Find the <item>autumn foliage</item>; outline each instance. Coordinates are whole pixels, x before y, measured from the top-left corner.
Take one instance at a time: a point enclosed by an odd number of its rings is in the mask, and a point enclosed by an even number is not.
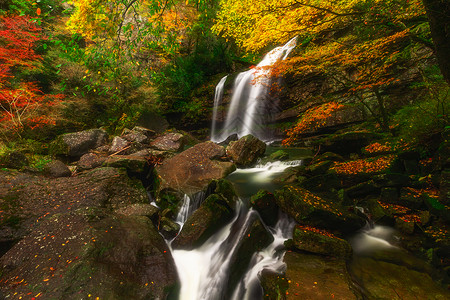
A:
[[[5,129],[18,134],[27,126],[32,129],[48,124],[53,124],[56,122],[50,117],[39,110],[54,105],[56,101],[63,97],[60,95],[46,95],[41,91],[36,83],[28,81],[25,76],[19,76],[24,73],[39,68],[42,57],[35,52],[36,43],[43,39],[40,28],[35,25],[28,16],[4,16],[0,18],[0,81],[0,123]]]
[[[336,110],[340,109],[344,106],[336,102],[330,102],[319,106],[311,108],[301,115],[299,116],[299,120],[294,127],[287,131],[287,138],[283,142],[284,145],[289,145],[293,143],[300,135],[310,130],[317,129],[324,126],[328,120]]]

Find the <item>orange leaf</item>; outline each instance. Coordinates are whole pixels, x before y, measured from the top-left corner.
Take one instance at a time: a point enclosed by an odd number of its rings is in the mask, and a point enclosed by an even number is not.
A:
[[[39,8],[38,7],[36,11],[37,15],[40,15],[41,13],[41,9]]]

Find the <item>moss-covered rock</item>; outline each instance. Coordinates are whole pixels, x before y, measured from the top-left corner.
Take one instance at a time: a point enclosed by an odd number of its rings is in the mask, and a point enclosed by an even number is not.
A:
[[[365,224],[365,220],[355,214],[351,213],[347,209],[336,202],[322,198],[302,188],[293,186],[287,186],[282,189],[277,191],[275,194],[278,206],[285,212],[296,220],[299,224],[310,225],[316,227],[328,229],[335,233],[341,233],[345,234],[357,231]]]
[[[102,166],[106,167],[123,168],[130,172],[130,173],[139,174],[145,175],[149,168],[148,162],[145,158],[133,156],[115,155],[116,156],[109,157],[103,162]]]
[[[100,129],[92,129],[84,131],[73,133],[64,134],[57,137],[49,146],[49,150],[52,155],[56,155],[75,157],[80,157],[84,154],[86,154],[89,150],[94,149],[103,145],[107,142],[108,134],[104,130]]]
[[[228,201],[225,200],[223,196],[217,194],[213,194],[208,196],[198,209],[187,219],[181,231],[171,245],[176,249],[192,249],[202,244],[226,223],[232,219],[234,212],[234,207],[230,207]]]
[[[349,259],[352,253],[352,249],[349,243],[342,239],[337,237],[330,233],[326,231],[313,228],[306,226],[296,226],[294,230],[293,239],[293,243],[296,249],[313,253],[323,255],[332,256],[345,259]]]
[[[263,269],[259,275],[260,282],[264,292],[263,300],[286,300],[286,292],[288,289],[289,284],[287,279],[285,275],[277,273],[273,271],[268,269]]]
[[[278,213],[279,209],[276,203],[275,196],[271,193],[264,190],[260,190],[257,194],[253,195],[250,200],[251,205],[260,215],[265,224],[270,226],[274,226],[278,220]]]

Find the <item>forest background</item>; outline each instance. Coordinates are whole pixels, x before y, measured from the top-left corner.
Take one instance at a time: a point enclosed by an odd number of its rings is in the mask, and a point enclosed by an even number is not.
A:
[[[238,1],[200,0],[173,1],[165,0],[124,0],[118,1],[86,0],[65,2],[57,0],[28,1],[24,0],[8,0],[0,2],[0,119],[1,155],[18,150],[32,154],[37,168],[49,161],[46,145],[61,133],[102,127],[114,135],[156,116],[162,116],[169,121],[170,126],[188,131],[201,139],[207,139],[212,112],[214,87],[222,76],[244,70],[257,64],[264,53],[296,36],[299,44],[288,60],[278,63],[272,71],[271,76],[281,75],[287,79],[282,86],[273,87],[274,92],[283,95],[296,86],[308,86],[312,81],[320,86],[320,92],[313,92],[303,97],[282,97],[282,109],[298,108],[299,114],[291,120],[275,125],[286,132],[285,144],[295,144],[312,129],[320,128],[334,111],[353,105],[363,105],[368,112],[363,126],[391,138],[394,144],[407,144],[420,150],[424,157],[431,155],[448,136],[449,124],[449,26],[450,6],[448,1],[432,0],[325,0]]]

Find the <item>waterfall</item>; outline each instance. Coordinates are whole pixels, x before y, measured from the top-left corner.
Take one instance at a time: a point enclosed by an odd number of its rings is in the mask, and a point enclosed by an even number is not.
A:
[[[215,91],[214,102],[213,113],[212,122],[211,133],[211,137],[215,137],[217,135],[216,130],[217,132],[217,121],[216,123],[217,116],[217,112],[218,108],[221,104],[222,99],[224,91],[224,85],[228,76],[224,76],[219,82],[216,87]]]
[[[256,67],[247,71],[240,73],[235,79],[232,97],[229,106],[224,126],[219,131],[217,128],[217,115],[213,115],[211,140],[215,142],[221,142],[231,135],[236,133],[240,137],[251,134],[263,140],[267,140],[271,138],[268,136],[264,125],[267,120],[267,116],[271,114],[272,107],[269,102],[269,96],[271,84],[271,80],[270,75],[272,66],[278,61],[286,59],[295,46],[297,38],[295,37],[283,46],[271,50]],[[217,113],[217,105],[220,105],[223,92],[223,77],[217,86],[214,104],[214,112]]]

